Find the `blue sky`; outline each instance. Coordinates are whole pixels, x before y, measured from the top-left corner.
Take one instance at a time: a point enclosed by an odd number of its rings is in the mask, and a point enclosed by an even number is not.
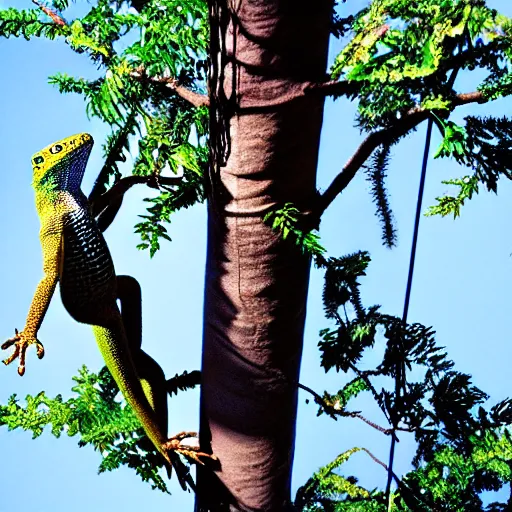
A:
[[[483,191],[463,209],[462,219],[422,218],[409,320],[434,326],[439,344],[446,346],[458,370],[472,374],[475,384],[491,395],[490,404],[510,395],[508,376],[512,353],[510,315],[512,282],[511,183],[502,181],[497,196]],[[95,71],[84,56],[74,54],[62,41],[0,40],[1,82],[0,150],[2,171],[0,237],[4,245],[1,253],[0,340],[12,336],[15,327],[22,328],[35,287],[41,276],[41,253],[38,237],[39,223],[32,198],[30,156],[53,141],[83,130],[92,134],[96,141],[83,186],[87,193],[102,163],[101,143],[109,131],[96,120],[88,121],[81,97],[61,94],[46,81],[48,76],[62,70],[74,76],[93,76]],[[144,348],[161,363],[168,376],[199,368],[206,231],[204,204],[176,215],[169,229],[174,242],[165,244],[153,260],[135,248],[139,238],[132,231],[147,191],[138,189],[130,191],[118,219],[106,235],[118,272],[133,275],[140,281],[143,292]],[[192,496],[183,494],[175,483],[171,482],[172,498],[152,490],[128,469],[96,476],[100,455],[87,448],[79,449],[74,438],[55,439],[47,433],[33,442],[29,433],[0,429],[0,512],[11,510],[42,512],[132,510],[149,509],[191,510]],[[374,258],[362,286],[365,304],[381,304],[384,312],[401,316],[425,129],[424,125],[395,149],[388,179],[392,205],[399,230],[399,246],[391,251],[380,246],[380,231],[365,179],[359,175],[327,212],[321,226],[322,243],[334,257],[365,248]],[[45,390],[50,397],[60,393],[69,397],[72,377],[83,363],[95,371],[103,364],[89,327],[75,323],[65,312],[56,293],[39,334],[45,344],[46,356],[41,362],[29,352],[26,376],[19,378],[14,367],[0,368],[0,404],[15,392],[19,397]],[[383,460],[387,458],[388,440],[356,419],[334,422],[324,416],[316,419],[316,405],[304,403],[307,396],[301,393],[293,485],[295,491],[317,468],[352,446],[365,446]],[[320,156],[318,186],[326,187],[363,138],[354,126],[354,106],[343,100],[327,102]],[[325,374],[319,367],[318,330],[326,326],[321,305],[322,274],[313,269],[310,292],[301,382],[319,391],[339,389],[351,376]],[[190,392],[170,401],[170,432],[198,428],[198,392]],[[450,190],[441,180],[466,174],[455,162],[430,160],[424,205],[434,204],[434,198]],[[359,475],[362,485],[384,486],[386,474],[360,453],[346,465],[347,474]],[[456,115],[458,119],[469,112],[500,115],[510,111],[511,100],[502,100],[494,104],[467,108]],[[397,472],[406,471],[414,448],[412,440],[403,435],[397,451]],[[379,424],[384,419],[366,397],[353,404]],[[32,8],[30,1],[0,0],[0,7]],[[506,0],[488,2],[510,16],[512,7]],[[461,80],[461,91],[473,90],[474,82],[469,78]],[[364,1],[353,1],[351,7],[362,5]],[[433,148],[440,142],[436,133]]]

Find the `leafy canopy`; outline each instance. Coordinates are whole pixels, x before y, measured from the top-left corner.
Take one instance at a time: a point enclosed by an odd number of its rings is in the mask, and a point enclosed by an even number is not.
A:
[[[482,496],[485,491],[496,491],[512,483],[512,400],[506,398],[487,410],[483,405],[489,396],[472,384],[470,375],[456,371],[444,348],[436,344],[434,330],[419,323],[404,324],[401,318],[382,313],[379,306],[364,307],[361,299],[359,278],[364,277],[370,261],[368,253],[360,252],[343,257],[324,260],[325,278],[323,300],[326,317],[336,324],[320,332],[321,365],[328,371],[334,370],[351,375],[351,379],[338,391],[314,396],[321,415],[325,413],[334,418],[351,417],[362,420],[386,436],[393,435],[391,425],[398,425],[397,434],[406,433],[415,437],[417,448],[413,461],[414,469],[400,478],[395,475],[397,487],[392,494],[392,511],[415,512],[439,511],[454,512],[508,510],[508,502],[483,505]],[[384,492],[361,487],[355,475],[343,476],[339,473],[342,464],[357,453],[363,453],[383,468],[382,475],[384,482],[386,465],[364,447],[356,447],[341,454],[331,463],[319,469],[297,492],[296,505],[300,511],[388,511]],[[388,428],[377,425],[349,407],[360,393],[371,393]],[[370,352],[383,355],[381,361],[371,366],[363,357]],[[401,371],[403,386],[398,395],[395,390],[394,382]]]
[[[396,242],[396,235],[384,184],[385,172],[389,165],[390,148],[418,124],[407,120],[416,115],[422,120],[431,117],[444,138],[434,157],[450,157],[470,169],[470,174],[460,179],[444,182],[459,187],[458,195],[438,198],[438,203],[429,210],[430,215],[459,215],[464,202],[479,192],[479,184],[496,193],[499,177],[511,178],[512,146],[512,119],[507,116],[501,118],[468,116],[461,127],[449,118],[458,106],[470,102],[483,103],[508,96],[512,93],[512,20],[487,6],[484,0],[422,0],[411,2],[404,0],[374,0],[369,6],[351,17],[335,16],[334,33],[347,42],[331,67],[331,78],[349,82],[351,87],[337,89],[358,103],[358,123],[362,131],[369,133],[381,132],[382,145],[378,148],[368,166],[373,196],[382,225],[384,243],[390,247]],[[468,77],[475,85],[475,91],[459,91],[459,77]],[[422,111],[429,115],[421,117]]]

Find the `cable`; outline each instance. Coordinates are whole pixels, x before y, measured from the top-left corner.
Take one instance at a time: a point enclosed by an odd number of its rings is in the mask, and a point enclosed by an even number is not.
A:
[[[410,300],[418,237],[419,227],[426,175],[433,125],[433,120],[431,116],[428,121],[424,153],[417,202],[416,213],[411,251],[408,276],[402,319],[402,325],[406,326]],[[386,491],[386,500],[388,504],[388,512],[391,512],[391,484],[393,477],[393,465],[395,453],[395,448],[397,440],[396,431],[398,421],[393,417],[393,434],[391,440]],[[402,364],[399,369],[397,364],[395,379],[395,404],[397,403],[402,389],[405,384],[405,365]]]

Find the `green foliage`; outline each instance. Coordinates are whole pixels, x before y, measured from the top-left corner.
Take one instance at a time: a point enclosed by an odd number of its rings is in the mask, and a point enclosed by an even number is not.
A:
[[[44,37],[51,40],[59,36],[65,36],[69,34],[69,29],[60,25],[54,23],[48,18],[43,22],[37,10],[19,10],[11,8],[0,10],[0,36],[7,37],[23,37],[27,40],[33,37]]]
[[[498,179],[502,176],[512,180],[512,119],[505,117],[499,118],[466,116],[467,149],[462,159],[462,163],[468,167],[472,168],[479,181],[489,190],[496,192]]]
[[[382,508],[365,508],[372,495],[369,491],[357,485],[354,478],[345,478],[334,472],[355,453],[362,450],[359,448],[354,448],[341,454],[332,462],[318,470],[303,486],[298,489],[295,504],[300,511],[307,512],[313,512],[325,510],[345,510],[350,511],[363,510],[355,507],[365,506],[364,510],[373,510],[377,511],[386,509]],[[342,508],[338,507],[339,496],[347,495],[347,500],[350,505]]]
[[[105,366],[98,374],[91,373],[84,365],[74,379],[76,384],[72,389],[74,396],[66,401],[60,394],[51,399],[43,392],[33,396],[28,395],[25,400],[26,406],[20,405],[16,395],[12,395],[5,406],[0,406],[0,426],[6,426],[10,431],[19,428],[32,432],[34,438],[40,437],[46,426],[50,426],[51,433],[57,438],[64,432],[71,437],[78,436],[80,447],[90,445],[103,457],[99,467],[99,473],[113,470],[125,465],[135,470],[141,479],[150,483],[152,488],[168,493],[167,485],[158,472],[164,467],[163,459],[146,436],[142,427],[132,410],[125,402],[119,399],[119,389]],[[197,372],[186,373],[177,375],[169,381],[169,389],[176,393],[178,389],[184,390],[195,386],[198,381]],[[180,471],[190,479],[189,469],[181,460],[177,459],[175,463],[180,465]]]
[[[461,454],[450,446],[439,447],[430,461],[406,476],[405,480],[412,491],[417,493],[423,490],[422,497],[424,504],[418,511],[430,511],[435,506],[438,510],[460,512],[471,510],[479,511],[484,510],[508,510],[508,503],[494,503],[487,507],[483,506],[479,493],[484,490],[495,490],[500,488],[504,482],[512,482],[512,445],[509,433],[499,434],[488,430],[482,438],[473,437],[470,448],[467,453]],[[396,510],[409,510],[399,506]]]
[[[404,324],[401,318],[381,313],[379,306],[364,307],[361,300],[359,279],[365,275],[370,259],[368,253],[360,252],[340,258],[324,259],[325,279],[323,299],[326,317],[335,321],[336,327],[322,330],[320,346],[322,366],[326,369],[353,373],[354,377],[335,394],[325,393],[317,401],[321,410],[335,419],[339,416],[351,416],[364,421],[384,434],[391,432],[368,420],[361,413],[349,411],[350,402],[361,393],[370,392],[390,427],[397,426],[397,433],[404,431],[415,435],[417,450],[413,460],[414,468],[400,478],[394,475],[398,487],[393,491],[391,510],[406,512],[507,510],[508,503],[495,503],[485,508],[480,497],[484,491],[496,491],[512,482],[512,439],[509,429],[512,425],[512,400],[506,399],[487,410],[482,406],[488,396],[472,384],[470,376],[456,371],[444,348],[436,345],[433,329],[417,323]],[[297,493],[295,505],[302,511],[388,511],[383,491],[365,489],[357,484],[357,477],[340,475],[336,470],[354,453],[363,451],[382,467],[386,465],[365,448],[355,448],[340,455],[331,463],[317,471]],[[382,359],[371,369],[364,360],[365,351],[378,347],[377,353],[382,353]],[[399,376],[404,384],[397,391],[393,384]],[[385,483],[386,472],[382,469],[382,478]]]
[[[148,215],[139,215],[144,220],[135,226],[135,231],[140,234],[142,243],[137,246],[140,249],[144,249],[149,248],[151,257],[153,257],[156,252],[160,247],[159,240],[163,238],[171,240],[165,228],[160,221],[170,222],[171,214],[181,208],[186,208],[203,199],[203,191],[201,187],[203,177],[188,173],[176,189],[163,192],[155,198],[144,199],[152,205],[147,209]]]
[[[348,88],[345,94],[358,101],[358,119],[361,130],[370,131],[380,128],[391,130],[413,111],[430,110],[444,138],[434,157],[452,157],[459,163],[473,169],[468,179],[446,181],[461,188],[457,195],[438,198],[438,204],[432,207],[428,214],[453,215],[457,217],[463,204],[478,192],[478,185],[483,184],[489,190],[496,192],[499,177],[511,178],[511,121],[507,118],[485,118],[467,117],[465,126],[459,126],[449,119],[457,104],[456,79],[461,72],[478,72],[480,101],[492,100],[512,94],[512,20],[487,6],[485,0],[421,0],[416,3],[403,0],[374,0],[368,7],[347,18],[335,17],[332,32],[338,37],[345,37],[348,42],[336,58],[331,71],[331,78],[357,83],[357,87]],[[388,165],[389,152],[385,145],[375,152],[367,174],[372,184],[372,193],[383,228],[383,241],[386,246],[394,245],[396,235],[384,185],[385,171]]]
[[[336,393],[335,394],[331,394],[326,391],[322,396],[322,400],[319,404],[320,406],[318,414],[327,413],[334,419],[336,420],[338,416],[350,416],[354,414],[346,411],[346,406],[350,399],[354,398],[362,392],[370,389],[365,379],[356,377]]]
[[[459,179],[443,181],[443,183],[460,187],[458,196],[445,196],[437,198],[438,204],[430,208],[427,215],[445,215],[453,214],[456,218],[460,213],[460,209],[466,200],[471,199],[473,195],[478,193],[480,184],[484,185],[487,189],[496,193],[498,181],[501,176],[512,180],[512,119],[506,117],[498,118],[488,117],[484,118],[469,116],[465,118],[466,124],[464,128],[450,122],[442,124],[445,128],[445,136],[436,156],[452,156],[461,164],[470,168],[474,174]]]
[[[271,225],[273,229],[277,230],[281,233],[284,240],[289,238],[300,248],[303,253],[308,253],[314,256],[320,256],[326,251],[320,244],[320,236],[310,231],[305,231],[300,227],[301,217],[301,212],[291,203],[285,203],[283,207],[270,211],[264,216],[264,220],[267,224]]]
[[[467,199],[471,199],[473,195],[479,193],[479,184],[478,177],[474,176],[464,176],[463,178],[451,180],[444,180],[442,183],[449,185],[454,185],[459,187],[459,192],[457,196],[450,196],[448,195],[436,198],[438,204],[430,207],[426,214],[428,216],[438,215],[445,216],[453,213],[454,218],[459,217],[461,208]]]
[[[445,121],[447,122],[439,121],[443,129],[443,141],[434,155],[434,158],[451,156],[460,162],[466,151],[467,134],[465,129],[457,125],[451,121]]]
[[[352,35],[346,45],[337,57],[331,70],[332,78],[358,82],[359,87],[355,93],[349,93],[359,101],[359,121],[363,129],[368,130],[380,126],[388,126],[414,107],[421,106],[428,109],[449,111],[453,110],[452,100],[454,92],[452,74],[461,70],[483,69],[488,73],[480,88],[490,99],[510,94],[510,75],[508,71],[512,54],[510,19],[487,7],[484,1],[460,0],[448,2],[444,0],[421,0],[413,3],[400,0],[376,0],[354,16],[343,21],[342,28],[334,31]]]
[[[345,37],[346,44],[335,60],[331,72],[331,78],[350,82],[351,86],[343,93],[358,102],[358,122],[363,131],[370,132],[383,128],[395,144],[394,130],[404,118],[415,112],[431,111],[444,138],[434,157],[452,157],[459,163],[472,169],[469,178],[445,182],[461,187],[458,195],[437,198],[438,204],[432,207],[428,214],[453,215],[457,217],[463,204],[477,193],[479,184],[485,185],[487,189],[496,192],[499,176],[511,177],[511,155],[510,122],[508,118],[483,118],[467,117],[465,126],[459,126],[449,119],[458,104],[457,77],[463,72],[479,72],[476,78],[480,83],[476,90],[482,95],[477,101],[489,101],[512,94],[512,20],[487,6],[485,0],[422,0],[415,2],[400,0],[373,0],[369,6],[346,18],[335,15],[332,32],[337,37]],[[384,182],[386,171],[389,164],[389,145],[384,144],[374,154],[366,173],[372,185],[372,194],[383,229],[383,241],[386,246],[394,245],[396,237]]]
[[[151,258],[160,247],[160,238],[171,240],[162,222],[170,222],[172,214],[179,209],[186,208],[205,199],[202,183],[206,170],[208,158],[207,148],[204,144],[194,145],[183,139],[189,139],[191,134],[190,127],[194,126],[198,137],[205,138],[207,111],[203,108],[195,111],[179,112],[173,124],[169,124],[166,113],[146,119],[145,127],[147,134],[139,143],[139,154],[134,167],[134,174],[145,176],[159,176],[164,169],[175,175],[181,174],[182,178],[179,185],[171,187],[160,187],[161,191],[158,197],[145,199],[151,205],[147,210],[147,214],[139,216],[144,220],[135,226],[135,231],[140,234],[142,242],[137,246],[140,250],[149,248]]]

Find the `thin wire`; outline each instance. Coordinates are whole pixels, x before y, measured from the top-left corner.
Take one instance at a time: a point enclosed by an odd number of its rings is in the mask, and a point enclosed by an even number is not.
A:
[[[433,120],[431,116],[428,121],[424,153],[418,195],[415,220],[408,275],[402,320],[402,325],[406,326],[410,301],[418,236],[424,190],[433,125]],[[393,477],[393,464],[397,439],[396,435],[397,421],[396,416],[393,420],[393,434],[391,440],[386,491],[386,500],[388,504],[388,512],[391,512],[391,484]],[[402,367],[397,369],[395,379],[395,404],[397,403],[401,391],[405,383],[405,369],[403,364]]]

